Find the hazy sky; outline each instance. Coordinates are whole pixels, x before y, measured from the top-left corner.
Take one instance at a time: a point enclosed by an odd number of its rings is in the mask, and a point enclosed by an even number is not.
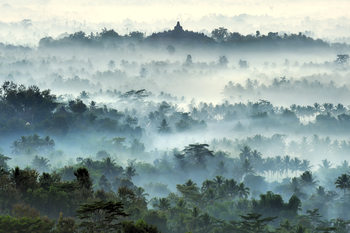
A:
[[[200,0],[182,0],[178,1],[166,0],[117,0],[119,1],[105,0],[94,1],[88,0],[62,0],[58,1],[48,0],[17,0],[6,1],[2,0],[1,19],[8,22],[13,21],[17,21],[24,18],[29,18],[36,20],[55,17],[62,18],[80,20],[85,20],[97,22],[104,21],[120,21],[126,18],[139,21],[148,21],[180,17],[185,17],[198,18],[210,14],[220,14],[232,16],[237,14],[266,15],[281,17],[312,17],[316,19],[327,18],[337,18],[340,16],[349,16],[350,0],[247,0],[222,0],[218,1]]]
[[[294,32],[303,31],[312,31],[316,36],[333,38],[350,37],[350,27],[349,18],[350,0],[344,0],[224,0],[217,1],[201,0],[182,0],[178,1],[166,0],[101,0],[97,1],[87,0],[29,0],[0,0],[0,30],[0,41],[9,41],[8,37],[12,37],[12,41],[19,42],[22,37],[16,28],[23,19],[31,19],[33,24],[31,29],[27,27],[27,40],[37,40],[40,36],[47,35],[57,36],[62,33],[81,29],[87,31],[96,31],[105,26],[112,27],[121,31],[138,30],[146,32],[156,31],[171,28],[176,20],[182,21],[186,28],[201,31],[210,31],[214,28],[221,26],[244,33],[252,33],[256,30],[267,31],[274,29],[274,31],[289,31]]]

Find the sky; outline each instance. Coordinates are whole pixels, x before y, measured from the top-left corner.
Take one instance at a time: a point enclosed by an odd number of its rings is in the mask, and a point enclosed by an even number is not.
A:
[[[223,26],[233,31],[238,31],[244,34],[255,33],[256,29],[262,32],[274,31],[295,32],[309,32],[316,37],[325,38],[332,40],[349,41],[350,35],[349,11],[350,7],[350,0],[344,0],[246,0],[221,0],[217,1],[201,0],[181,0],[177,1],[171,0],[101,0],[97,1],[87,0],[30,0],[0,0],[0,42],[35,45],[41,37],[46,36],[56,37],[66,32],[70,33],[79,30],[90,32],[100,31],[102,27],[113,28],[123,34],[133,30],[142,31],[149,34],[153,32],[172,28],[177,20],[181,21],[185,28],[197,31],[201,31],[209,34],[212,29]]]

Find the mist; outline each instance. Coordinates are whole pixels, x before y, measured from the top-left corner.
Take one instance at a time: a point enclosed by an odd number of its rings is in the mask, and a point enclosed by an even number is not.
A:
[[[39,229],[43,232],[254,232],[348,232],[350,175],[349,155],[350,149],[350,82],[348,2],[340,0],[333,4],[319,0],[317,9],[312,8],[316,1],[269,1],[264,4],[253,1],[220,1],[214,4],[195,1],[172,3],[173,10],[161,1],[103,1],[99,4],[90,1],[70,3],[65,1],[0,2],[3,14],[0,30],[0,232],[26,232],[30,229]],[[205,10],[199,12],[198,4]]]

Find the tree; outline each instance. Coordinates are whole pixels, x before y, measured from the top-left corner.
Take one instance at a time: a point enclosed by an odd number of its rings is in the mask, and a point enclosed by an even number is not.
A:
[[[166,120],[167,119],[163,119],[160,126],[159,125],[158,131],[161,133],[166,133],[170,132],[170,128]]]
[[[240,223],[240,230],[245,233],[253,233],[251,232],[258,233],[264,233],[266,232],[265,229],[268,223],[272,221],[278,217],[271,217],[261,218],[262,216],[261,214],[253,213],[249,213],[249,214],[239,216],[243,219]]]
[[[301,174],[300,179],[301,177],[301,183],[307,187],[313,187],[315,186],[317,182],[315,181],[311,172],[309,171],[305,171],[305,172]]]
[[[237,192],[239,197],[242,198],[247,198],[249,195],[250,194],[249,189],[248,187],[245,187],[244,183],[240,183],[237,188]]]
[[[60,213],[58,221],[56,225],[56,229],[55,229],[54,233],[76,233],[77,231],[77,227],[74,218],[68,217],[63,217],[63,215],[64,214]]]
[[[11,117],[19,117],[27,122],[36,122],[42,120],[51,115],[52,111],[57,107],[58,103],[56,103],[56,95],[51,95],[50,90],[46,90],[42,91],[36,86],[26,87],[22,85],[18,85],[12,82],[5,81],[2,86],[0,90],[0,100],[8,106],[13,110]]]
[[[13,147],[13,153],[18,154],[32,154],[43,153],[47,153],[51,152],[54,148],[55,144],[54,140],[47,136],[43,138],[36,134],[32,135],[26,136],[23,136],[19,139],[13,142],[12,149]]]
[[[9,170],[9,166],[7,165],[7,161],[11,159],[11,158],[8,157],[0,153],[0,169],[5,169],[3,170],[7,171]]]
[[[189,55],[187,55],[185,63],[185,65],[192,65],[193,61],[192,63],[192,57],[189,53]]]
[[[111,185],[109,181],[108,180],[105,175],[102,175],[100,178],[99,183],[99,187],[105,191],[108,192],[112,191],[111,190]]]
[[[347,64],[349,60],[349,55],[347,54],[338,54],[335,62],[338,64]]]
[[[182,194],[185,199],[186,197],[186,199],[194,202],[198,202],[199,201],[201,196],[199,192],[199,189],[196,184],[192,180],[188,180],[185,184],[181,185],[180,184],[176,185],[177,190]]]
[[[288,210],[291,211],[294,216],[296,216],[298,212],[301,208],[301,203],[300,199],[295,195],[291,195],[293,196],[289,199],[289,201],[287,205]]]
[[[32,168],[33,168],[38,171],[41,172],[48,172],[50,170],[50,166],[49,161],[48,159],[43,157],[35,156],[32,162]]]
[[[240,68],[243,69],[249,68],[248,67],[248,62],[244,60],[239,60],[239,64],[238,62]]]
[[[88,170],[85,168],[78,168],[74,173],[75,177],[76,175],[76,179],[78,186],[82,189],[79,191],[81,191],[83,198],[87,198],[91,196],[93,191],[92,188],[92,181],[89,174]]]
[[[253,173],[253,168],[250,163],[248,159],[245,159],[242,165],[243,174],[245,175],[249,174],[253,174],[254,172]]]
[[[27,169],[23,170],[18,167],[17,167],[11,171],[11,178],[15,184],[16,188],[24,195],[26,194],[28,189],[35,189],[38,185],[37,181],[38,177],[38,175],[37,171]]]
[[[77,211],[78,217],[81,221],[78,227],[84,232],[94,232],[98,233],[109,232],[117,231],[121,229],[121,224],[120,219],[129,215],[124,212],[123,205],[121,202],[105,201],[97,201],[81,205]]]
[[[342,174],[342,175],[338,177],[336,181],[335,180],[336,187],[344,191],[344,195],[346,191],[346,190],[350,188],[350,176],[347,174]]]
[[[136,31],[131,32],[129,34],[130,38],[131,38],[138,41],[142,41],[144,38],[144,33],[142,32]]]
[[[221,186],[224,182],[224,177],[220,176],[216,176],[214,179],[214,182],[217,188],[220,188]]]
[[[159,208],[160,210],[164,211],[169,209],[170,207],[170,203],[168,199],[166,198],[159,198],[158,203],[157,202],[155,206]]]
[[[106,157],[102,162],[102,166],[104,173],[105,177],[111,179],[112,177],[119,176],[123,173],[123,168],[117,165],[116,164],[114,160],[109,157]]]
[[[211,37],[214,39],[219,42],[223,42],[224,41],[228,38],[229,34],[228,30],[225,28],[221,27],[217,29],[214,29],[211,33]]]
[[[145,221],[141,220],[139,220],[135,223],[128,221],[122,222],[123,233],[160,233],[157,229],[157,228],[151,225],[148,225]]]
[[[205,166],[206,158],[208,157],[212,157],[214,156],[213,151],[212,151],[208,149],[209,145],[207,144],[190,144],[189,146],[185,147],[185,149],[183,151],[186,157],[196,165]]]
[[[324,159],[323,161],[322,159],[322,164],[319,166],[323,169],[327,169],[326,170],[330,168],[331,168],[332,165],[330,161],[326,159]]]
[[[5,216],[4,215],[0,216],[0,233],[16,232],[20,233],[33,232],[40,233],[44,233],[51,232],[52,229],[54,225],[54,221],[51,220],[46,217],[22,217],[18,218],[9,216]]]
[[[166,51],[167,50],[169,54],[174,54],[175,52],[175,47],[173,45],[169,45],[166,47]]]
[[[40,215],[39,211],[32,207],[26,204],[16,204],[12,207],[11,214],[12,212],[12,216],[19,218],[24,217],[28,217],[33,218],[40,217]]]
[[[41,176],[39,178],[39,185],[40,187],[46,189],[44,190],[49,190],[50,186],[57,184],[61,181],[61,176],[56,173],[51,173],[51,174],[43,172]]]
[[[239,156],[240,159],[242,163],[247,159],[250,160],[251,158],[251,148],[248,146],[244,146],[241,150]]]
[[[87,107],[83,102],[81,99],[75,99],[77,100],[73,100],[69,101],[69,107],[71,111],[75,113],[80,114],[84,113],[87,109]]]
[[[135,167],[133,162],[130,162],[128,166],[125,169],[124,174],[127,179],[131,180],[133,176],[137,175]]]
[[[309,210],[306,211],[308,219],[309,219],[313,227],[314,226],[315,226],[320,223],[320,218],[322,217],[319,212],[319,209],[315,208],[317,209]]]
[[[260,197],[260,201],[259,199],[256,203],[255,209],[260,213],[264,213],[264,215],[272,215],[270,214],[276,215],[280,215],[280,214],[285,208],[285,206],[282,197],[278,194],[274,194],[273,192],[269,191],[265,194],[261,194]]]
[[[219,65],[225,67],[227,66],[228,62],[228,60],[226,56],[220,56],[219,59]]]

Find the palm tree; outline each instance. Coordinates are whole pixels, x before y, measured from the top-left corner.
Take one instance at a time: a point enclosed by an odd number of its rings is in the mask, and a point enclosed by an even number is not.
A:
[[[311,172],[310,171],[306,171],[300,176],[301,180],[302,184],[303,184],[310,187],[314,187],[317,182],[315,181],[313,176]]]
[[[144,192],[146,191],[141,187],[137,187],[134,191],[135,195],[136,198],[142,200],[146,200],[146,196],[150,195],[149,194]]]
[[[107,192],[110,192],[111,190],[111,185],[109,181],[108,180],[105,175],[102,175],[100,178],[99,183],[98,183],[100,188]]]
[[[301,170],[305,171],[310,170],[311,166],[310,165],[310,161],[304,159],[301,164],[300,166]]]
[[[214,181],[206,179],[202,184],[201,191],[203,193],[210,189],[211,188],[215,186],[215,185]]]
[[[102,166],[104,173],[105,176],[109,178],[116,176],[119,176],[123,172],[123,168],[116,165],[115,161],[109,157],[106,157],[102,162]]]
[[[160,198],[159,200],[158,207],[159,209],[164,211],[169,209],[170,207],[170,203],[168,199],[166,198]]]
[[[300,182],[298,178],[294,177],[294,179],[293,177],[290,183],[290,188],[289,188],[293,193],[293,195],[295,195],[300,198],[303,198],[307,195],[301,191],[301,187]]]
[[[286,155],[285,157],[284,155],[283,162],[283,167],[284,171],[287,175],[287,177],[291,166],[291,161],[290,156]]]
[[[275,159],[274,165],[274,169],[275,173],[279,174],[277,173],[281,174],[282,170],[281,163],[282,165],[282,160],[281,156],[276,156]]]
[[[239,155],[240,159],[242,162],[246,160],[246,159],[250,159],[251,157],[251,148],[247,146],[244,146],[241,150],[240,154]]]
[[[226,195],[230,196],[231,197],[235,196],[234,195],[237,191],[238,190],[237,183],[234,179],[226,179],[224,185],[224,189],[226,193]]]
[[[300,189],[300,185],[298,180],[295,176],[294,179],[293,177],[290,183],[290,186],[293,191],[294,193],[295,191]]]
[[[301,160],[298,158],[294,158],[292,161],[292,165],[291,165],[293,172],[294,170],[295,176],[297,173],[297,171],[299,171],[301,167]]]
[[[340,169],[342,172],[346,172],[349,171],[349,163],[345,160],[344,160],[340,167]]]
[[[347,174],[341,174],[343,175],[339,176],[335,182],[336,186],[336,188],[342,189],[344,191],[344,195],[345,195],[346,190],[350,188],[350,176]]]
[[[214,182],[218,188],[222,186],[220,185],[222,185],[224,181],[224,177],[220,176],[216,176],[214,179]]]
[[[43,157],[35,156],[35,157],[32,162],[32,167],[40,172],[48,172],[50,170],[50,166],[49,161],[48,159]]]
[[[252,163],[255,169],[260,172],[263,172],[263,167],[264,169],[263,163],[264,165],[264,160],[261,156],[262,154],[256,150],[253,150],[251,153],[251,157]]]
[[[245,198],[245,199],[249,196],[250,192],[248,187],[245,187],[244,183],[240,183],[238,186],[237,191],[238,196],[241,198]]]
[[[248,174],[254,173],[253,172],[253,168],[250,163],[248,159],[245,159],[242,165],[243,172],[244,176]]]
[[[323,161],[322,159],[322,164],[319,166],[323,169],[327,169],[327,171],[330,167],[331,169],[331,162],[326,159],[324,159]]]
[[[127,179],[131,180],[133,176],[137,175],[136,170],[134,164],[134,162],[129,162],[129,164],[125,169],[124,174]]]
[[[163,119],[160,126],[158,127],[158,131],[161,133],[166,133],[170,132],[170,128],[166,120],[167,119]]]
[[[274,168],[274,159],[271,157],[269,157],[265,159],[263,165],[264,172],[271,176],[272,172],[273,174]]]

